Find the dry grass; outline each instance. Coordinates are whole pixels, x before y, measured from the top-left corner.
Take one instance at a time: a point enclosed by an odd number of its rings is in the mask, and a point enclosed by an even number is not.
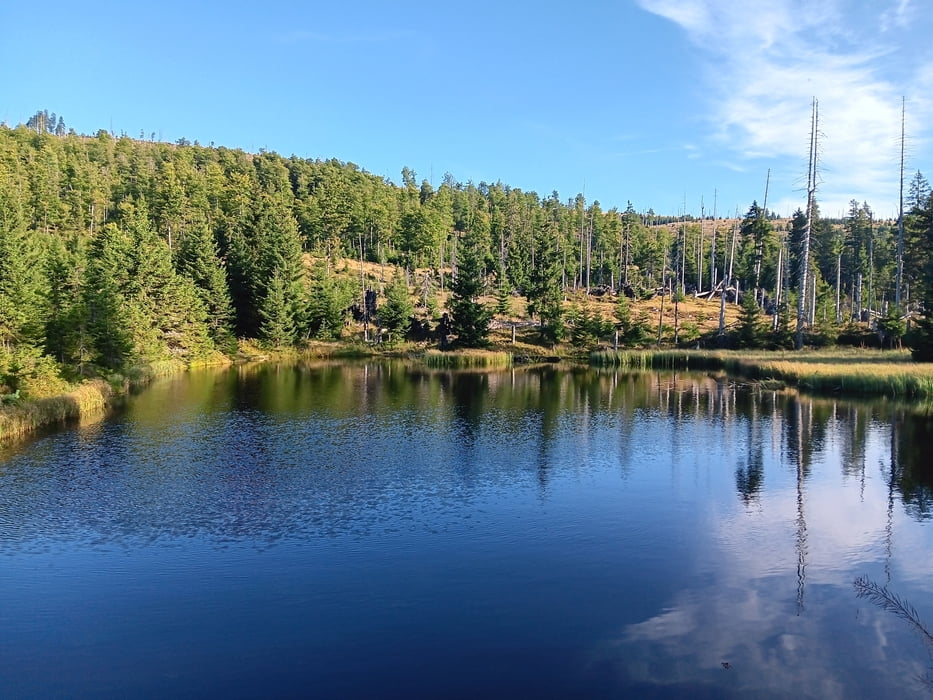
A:
[[[933,364],[912,363],[908,351],[893,351],[834,349],[802,352],[681,351],[611,352],[592,353],[591,363],[598,366],[611,366],[696,369],[720,369],[759,381],[776,381],[817,392],[856,395],[881,395],[900,398],[916,399],[933,397]]]
[[[28,401],[18,405],[4,406],[0,411],[0,441],[6,442],[19,438],[44,426],[64,423],[79,420],[101,413],[110,406],[115,392],[112,385],[102,380],[93,380],[84,383],[72,391],[59,396]]]
[[[677,321],[682,331],[694,325],[701,336],[718,330],[720,302],[718,297],[713,299],[698,299],[688,296],[677,305]],[[606,319],[615,322],[616,296],[597,297],[580,291],[568,293],[564,303],[565,311],[586,307]],[[368,283],[381,291],[382,285],[389,282],[400,269],[390,264],[384,265],[363,261],[363,273]],[[660,296],[652,299],[631,301],[630,308],[633,319],[641,315],[646,315],[652,328],[656,331],[662,308]],[[528,323],[527,303],[524,297],[512,296],[509,300],[509,313],[495,316],[496,320],[503,323]],[[360,278],[360,261],[349,258],[343,258],[332,263],[332,268],[337,274],[358,282]],[[410,289],[416,297],[426,274],[433,274],[429,268],[417,268],[409,274]],[[666,296],[663,303],[663,325],[673,329],[675,319],[675,306],[670,298]],[[737,304],[726,304],[726,325],[730,326],[738,320],[738,308]],[[436,290],[436,299],[439,309],[443,310],[449,297],[449,290]],[[479,300],[494,310],[497,303],[494,289],[488,289],[490,293]],[[444,269],[443,273],[447,286],[451,278],[451,269]],[[354,327],[354,334],[362,336],[362,328]],[[314,260],[309,256],[306,264],[312,265]],[[526,334],[526,342],[532,340],[531,334]],[[665,340],[672,340],[668,331]],[[416,307],[416,313],[424,310]],[[528,344],[539,345],[536,341]]]

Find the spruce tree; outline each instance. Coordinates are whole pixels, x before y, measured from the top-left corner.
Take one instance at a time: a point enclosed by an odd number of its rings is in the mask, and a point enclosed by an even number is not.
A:
[[[763,329],[760,311],[753,293],[749,290],[743,294],[740,306],[740,315],[737,333],[737,343],[740,348],[757,348],[763,345]]]
[[[260,328],[261,337],[272,347],[281,347],[290,345],[295,341],[296,331],[293,312],[290,307],[286,292],[286,280],[284,276],[279,270],[275,270],[267,287],[266,295],[258,310],[262,322]]]
[[[233,339],[232,332],[233,308],[223,265],[219,258],[217,246],[213,235],[206,226],[199,226],[185,235],[181,242],[178,257],[178,267],[180,272],[196,286],[197,294],[207,313],[207,324],[211,338],[219,346],[232,351]]]
[[[394,333],[401,333],[408,327],[409,321],[414,312],[414,308],[404,276],[400,274],[396,274],[386,289],[386,302],[377,310],[380,323],[383,327]]]
[[[504,274],[500,270],[499,277],[499,282],[497,290],[496,305],[496,313],[501,316],[510,316],[512,311],[511,304],[511,296],[507,282],[504,278]]]
[[[535,264],[530,273],[529,283],[525,293],[529,314],[540,321],[541,337],[545,342],[556,343],[566,335],[563,320],[563,289],[561,283],[561,262],[556,246],[556,239],[552,232],[542,226],[535,232],[534,241],[536,255]]]
[[[483,274],[482,261],[477,238],[473,235],[466,235],[460,242],[457,272],[451,287],[452,295],[448,303],[452,316],[451,324],[453,333],[457,336],[456,344],[461,347],[475,348],[484,346],[487,342],[491,313],[479,299],[484,290],[485,282]]]
[[[345,313],[356,294],[345,285],[340,285],[328,271],[326,265],[320,264],[313,271],[308,298],[305,304],[305,314],[304,323],[305,335],[328,340],[336,340],[341,336],[344,326]]]

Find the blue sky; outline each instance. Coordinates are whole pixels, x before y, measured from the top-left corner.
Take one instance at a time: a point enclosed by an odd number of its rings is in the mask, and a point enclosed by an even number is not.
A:
[[[668,214],[711,212],[715,196],[720,217],[762,201],[770,167],[769,207],[785,215],[804,205],[811,97],[820,99],[822,135],[819,198],[824,215],[844,214],[851,199],[868,202],[880,217],[897,212],[901,96],[906,97],[907,171],[933,175],[929,124],[933,123],[933,8],[924,0],[625,0],[582,3],[522,2],[248,2],[52,2],[4,4],[0,11],[0,118],[13,126],[43,107],[59,114],[80,133],[105,129],[242,148],[348,161],[398,182],[403,165],[437,184],[448,171],[461,181],[496,181],[544,195],[556,189],[564,200],[584,190],[588,201]]]

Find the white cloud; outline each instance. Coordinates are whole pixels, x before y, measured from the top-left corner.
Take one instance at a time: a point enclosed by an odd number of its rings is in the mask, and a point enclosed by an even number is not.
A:
[[[818,98],[820,109],[821,184],[817,195],[826,213],[846,208],[849,199],[866,200],[882,212],[896,205],[902,95],[907,99],[907,129],[913,153],[926,144],[923,128],[933,114],[927,95],[933,79],[933,61],[920,55],[903,56],[908,38],[885,30],[905,26],[917,12],[909,0],[860,5],[851,0],[826,0],[818,4],[796,0],[762,0],[737,4],[731,0],[638,0],[642,8],[678,24],[705,58],[704,74],[711,101],[707,107],[713,140],[740,160],[765,159],[776,169],[775,179],[789,183],[805,172],[809,138],[811,98]],[[791,193],[778,192],[775,201]],[[908,173],[919,166],[908,163]]]
[[[913,8],[910,0],[899,0],[894,7],[888,9],[881,14],[880,29],[885,32],[897,29],[906,26],[909,22],[913,14]]]

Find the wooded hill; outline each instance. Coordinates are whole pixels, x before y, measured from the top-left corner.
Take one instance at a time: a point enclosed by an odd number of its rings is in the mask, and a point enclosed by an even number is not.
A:
[[[666,290],[680,296],[721,288],[731,269],[728,287],[754,291],[755,302],[774,311],[793,301],[796,237],[805,222],[800,211],[787,226],[752,202],[741,221],[685,220],[627,209],[607,209],[578,195],[562,202],[556,192],[544,197],[499,183],[461,183],[448,174],[437,188],[405,167],[399,185],[350,163],[180,143],[172,144],[118,137],[102,130],[92,137],[67,132],[63,119],[40,112],[25,125],[0,128],[0,392],[50,390],[48,382],[170,358],[187,361],[236,350],[236,338],[253,338],[273,346],[297,345],[310,338],[341,338],[349,313],[365,313],[364,287],[378,291],[372,324],[405,326],[383,296],[393,284],[366,275],[336,274],[334,262],[344,258],[420,272],[417,289],[395,282],[395,305],[449,291],[453,335],[475,342],[467,316],[480,332],[491,311],[475,305],[480,295],[521,296],[549,343],[561,339],[566,328],[566,295],[625,290],[634,299]],[[813,271],[817,293],[810,305],[810,326],[842,326],[881,311],[894,296],[896,233],[891,223],[875,221],[869,205],[854,202],[844,222],[813,220]],[[926,180],[918,172],[910,185],[903,278],[911,301],[925,295],[933,203]],[[435,313],[445,309],[425,303]]]

